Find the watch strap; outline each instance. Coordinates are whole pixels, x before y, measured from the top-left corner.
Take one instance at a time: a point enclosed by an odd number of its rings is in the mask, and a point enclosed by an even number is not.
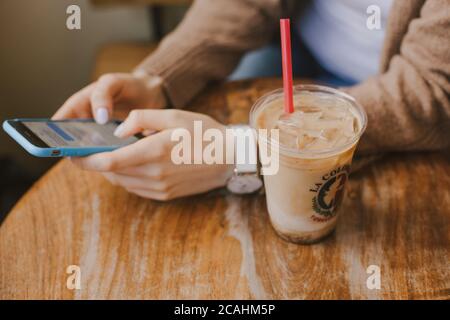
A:
[[[229,127],[233,130],[234,142],[234,148],[235,174],[254,173],[256,174],[258,171],[257,158],[257,143],[256,134],[254,130],[248,125],[233,125]]]

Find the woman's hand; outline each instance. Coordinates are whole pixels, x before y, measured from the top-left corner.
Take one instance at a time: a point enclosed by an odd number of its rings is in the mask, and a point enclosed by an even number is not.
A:
[[[70,118],[95,118],[96,122],[103,124],[113,117],[122,118],[127,115],[130,110],[136,108],[162,108],[166,106],[167,102],[162,87],[162,79],[159,77],[146,75],[142,73],[138,74],[120,73],[112,73],[101,76],[98,80],[71,96],[55,114],[52,119],[56,120]]]
[[[101,153],[82,158],[71,158],[74,163],[85,170],[100,171],[112,183],[123,187],[130,192],[146,198],[161,200],[167,200],[183,196],[204,192],[225,185],[232,173],[233,167],[225,164],[174,164],[171,158],[172,148],[181,142],[171,140],[172,133],[179,128],[186,128],[191,134],[191,141],[193,142],[194,120],[202,121],[203,130],[212,128],[220,130],[225,137],[225,127],[207,115],[178,110],[133,110],[128,117],[117,129],[115,134],[120,137],[126,137],[143,131],[152,130],[159,131],[132,144],[111,152]]]

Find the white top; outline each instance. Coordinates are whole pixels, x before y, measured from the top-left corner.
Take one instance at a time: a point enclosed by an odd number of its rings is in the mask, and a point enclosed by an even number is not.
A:
[[[325,69],[343,78],[359,82],[377,73],[385,32],[386,23],[393,0],[314,0],[303,16],[299,20],[298,24],[299,32],[306,46]],[[379,10],[379,29],[376,28],[376,16],[377,6]]]

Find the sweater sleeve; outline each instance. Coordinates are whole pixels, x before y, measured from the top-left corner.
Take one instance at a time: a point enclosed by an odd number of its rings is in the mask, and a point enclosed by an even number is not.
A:
[[[279,0],[197,0],[193,4],[176,30],[166,37],[155,52],[148,57],[136,68],[149,74],[159,75],[163,80],[166,93],[174,107],[183,107],[209,82],[225,78],[237,65],[241,56],[247,51],[267,43],[272,37],[277,19],[280,15],[281,7]]]
[[[357,86],[346,89],[348,93],[355,97],[365,109],[368,115],[368,127],[360,142],[359,150],[360,154],[384,151],[423,150],[434,150],[446,148],[450,145],[450,31],[450,12],[447,0],[426,1],[421,10],[420,17],[412,21],[400,47],[400,52],[392,58],[386,72],[370,79]]]

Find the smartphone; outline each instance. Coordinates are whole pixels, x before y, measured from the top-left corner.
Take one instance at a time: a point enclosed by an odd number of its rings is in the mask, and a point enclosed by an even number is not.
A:
[[[142,138],[141,134],[122,139],[117,137],[113,134],[120,122],[115,120],[103,125],[98,124],[92,119],[72,119],[55,121],[47,119],[12,119],[3,122],[3,129],[28,152],[33,155],[39,157],[85,156],[96,153],[114,150],[123,146],[131,144]]]

